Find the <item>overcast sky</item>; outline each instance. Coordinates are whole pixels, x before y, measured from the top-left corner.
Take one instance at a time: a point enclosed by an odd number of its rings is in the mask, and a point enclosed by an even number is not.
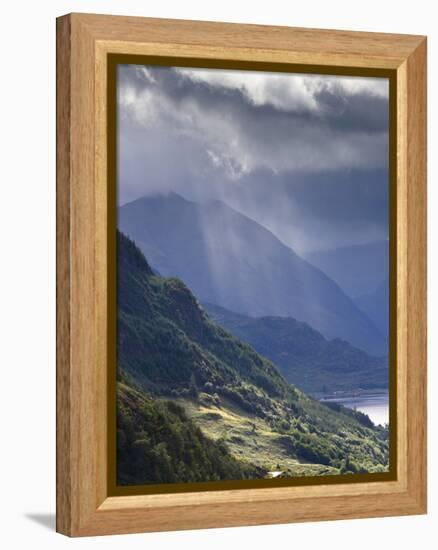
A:
[[[146,195],[174,191],[191,200],[220,199],[266,226],[299,253],[373,241],[387,238],[388,128],[388,79],[382,79],[204,69],[188,69],[119,65],[118,73],[118,202],[122,204]]]

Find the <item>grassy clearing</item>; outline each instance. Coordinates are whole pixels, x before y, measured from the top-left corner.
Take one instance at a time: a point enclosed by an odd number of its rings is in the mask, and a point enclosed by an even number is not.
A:
[[[179,404],[184,408],[187,414],[201,429],[208,437],[216,441],[220,440],[225,442],[232,455],[262,468],[269,472],[280,471],[289,476],[339,474],[338,468],[316,464],[306,463],[291,455],[284,443],[281,435],[273,431],[267,422],[257,416],[246,413],[229,401],[224,403],[222,407],[202,405],[193,401],[178,400]]]

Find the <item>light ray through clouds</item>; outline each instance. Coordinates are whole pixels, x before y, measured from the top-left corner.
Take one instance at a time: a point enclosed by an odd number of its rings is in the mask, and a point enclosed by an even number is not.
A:
[[[118,201],[122,204],[143,196],[174,191],[191,200],[200,201],[219,199],[262,224],[299,253],[387,238],[388,120],[388,80],[384,79],[203,69],[191,69],[121,65],[118,70]]]

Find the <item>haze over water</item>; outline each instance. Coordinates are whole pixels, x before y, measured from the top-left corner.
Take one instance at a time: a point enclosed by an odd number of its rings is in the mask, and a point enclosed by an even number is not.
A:
[[[371,395],[365,396],[337,398],[328,399],[325,401],[332,401],[343,405],[346,407],[360,411],[368,415],[375,425],[389,423],[389,398],[388,394],[379,394],[377,395]]]

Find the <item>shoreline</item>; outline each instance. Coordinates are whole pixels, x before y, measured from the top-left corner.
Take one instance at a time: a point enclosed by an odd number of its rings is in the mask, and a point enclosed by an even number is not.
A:
[[[312,398],[319,401],[331,401],[339,399],[354,398],[364,398],[368,397],[389,396],[389,388],[384,389],[362,390],[361,389],[355,390],[340,390],[336,392],[330,393],[322,393],[322,392],[307,394]]]

